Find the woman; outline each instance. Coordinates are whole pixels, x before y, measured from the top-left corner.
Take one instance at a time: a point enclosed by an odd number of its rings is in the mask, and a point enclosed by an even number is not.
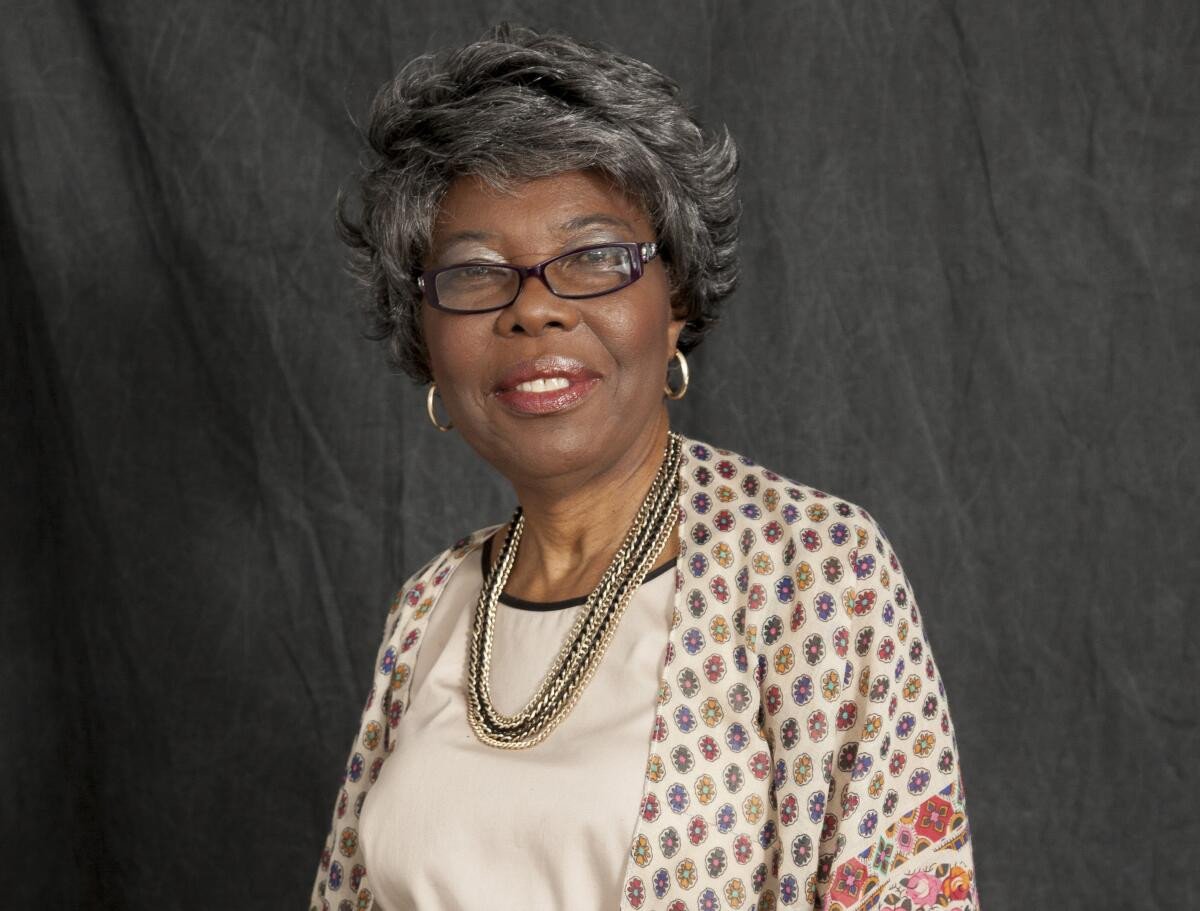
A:
[[[953,732],[940,681],[899,559],[862,507],[767,471],[747,458],[671,432],[665,398],[680,398],[688,386],[685,354],[698,343],[736,282],[736,152],[728,135],[708,137],[680,106],[675,85],[646,64],[562,37],[502,27],[475,45],[412,63],[376,98],[369,135],[377,160],[364,178],[362,220],[341,222],[374,295],[380,327],[400,365],[427,388],[430,421],[456,433],[512,483],[519,506],[510,522],[477,531],[436,556],[404,584],[392,605],[312,896],[314,908],[621,908],[974,907],[973,866]]]

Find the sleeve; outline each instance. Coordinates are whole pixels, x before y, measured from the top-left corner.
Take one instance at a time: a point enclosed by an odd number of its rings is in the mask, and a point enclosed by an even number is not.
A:
[[[912,588],[893,549],[877,524],[863,508],[838,501],[824,521],[803,530],[794,574],[798,593],[779,648],[765,655],[773,684],[765,695],[776,766],[775,814],[781,843],[778,886],[781,904],[836,911],[871,908],[934,908],[964,911],[979,906],[957,747],[946,695]]]

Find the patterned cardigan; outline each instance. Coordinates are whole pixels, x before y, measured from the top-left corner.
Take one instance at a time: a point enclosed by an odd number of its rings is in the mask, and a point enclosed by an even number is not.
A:
[[[780,476],[731,451],[685,438],[679,506],[680,560],[676,575],[676,603],[664,650],[640,807],[630,807],[631,840],[616,908],[646,911],[801,908],[848,909],[905,908],[976,909],[978,901],[957,748],[946,697],[910,584],[883,531],[863,507]],[[375,905],[356,826],[366,795],[395,743],[393,733],[405,709],[424,628],[450,575],[494,529],[480,529],[441,553],[407,581],[391,604],[361,723],[349,755],[310,901],[310,908],[367,911]]]

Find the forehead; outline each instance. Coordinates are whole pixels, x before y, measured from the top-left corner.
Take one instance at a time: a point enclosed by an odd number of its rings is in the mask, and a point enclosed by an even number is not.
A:
[[[652,241],[650,221],[642,206],[618,188],[604,175],[591,171],[569,171],[561,174],[517,183],[506,189],[499,189],[474,176],[459,177],[452,182],[440,204],[432,236],[434,250],[460,240],[491,241],[510,246],[535,248],[560,241],[593,227],[606,227],[621,233],[635,234],[622,240]]]

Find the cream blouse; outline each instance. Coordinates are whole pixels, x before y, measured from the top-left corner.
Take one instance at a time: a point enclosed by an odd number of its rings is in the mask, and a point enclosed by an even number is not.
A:
[[[364,803],[360,828],[362,847],[375,890],[376,908],[385,911],[435,911],[465,908],[609,908],[619,903],[628,849],[638,815],[647,761],[647,738],[655,720],[657,687],[666,651],[677,582],[674,559],[655,567],[635,592],[594,675],[574,709],[546,740],[529,749],[508,751],[481,744],[468,725],[464,688],[470,629],[491,547],[484,546],[454,574],[431,616],[413,678],[410,707],[400,722],[394,751]],[[584,603],[583,598],[557,602],[530,602],[503,595],[498,606],[491,669],[492,702],[503,713],[522,709],[553,661]]]

